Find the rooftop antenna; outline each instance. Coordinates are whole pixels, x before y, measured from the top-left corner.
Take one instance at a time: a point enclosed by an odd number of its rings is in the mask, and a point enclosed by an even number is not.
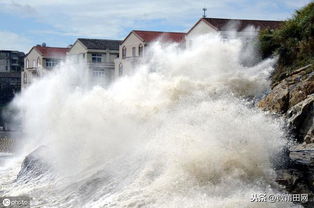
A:
[[[203,7],[205,8],[202,9],[204,13],[203,14],[203,18],[206,18],[206,14],[207,8]]]

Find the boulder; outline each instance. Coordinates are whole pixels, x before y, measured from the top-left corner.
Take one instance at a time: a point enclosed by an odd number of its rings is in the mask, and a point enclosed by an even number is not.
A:
[[[307,172],[305,174],[305,178],[306,176],[307,183],[311,190],[314,191],[314,170],[313,168],[309,168]]]
[[[314,131],[314,94],[310,95],[304,100],[300,102],[291,108],[290,108],[286,114],[287,121],[289,126],[292,130],[299,142],[312,143],[314,139],[313,135]]]
[[[276,181],[280,184],[285,186],[287,190],[288,189],[291,190],[297,183],[298,182],[303,178],[303,173],[300,171],[296,169],[279,169],[281,170],[277,170],[276,173],[277,174]]]
[[[314,93],[314,73],[311,73],[306,76],[304,75],[305,76],[298,75],[300,76],[294,75],[297,76],[297,79],[299,81],[294,84],[289,86],[289,108],[290,108],[307,98],[307,96]]]
[[[30,180],[31,179],[37,178],[41,176],[47,172],[51,169],[47,162],[46,162],[42,159],[42,155],[47,154],[46,147],[39,147],[34,151],[27,156],[25,158],[22,163],[21,168],[17,176],[17,180],[26,182]]]
[[[281,82],[281,83],[274,87],[272,91],[258,103],[258,107],[262,108],[261,109],[275,113],[284,113],[287,111],[289,104],[289,87],[287,82],[285,81]]]
[[[294,73],[287,77],[283,80],[275,84],[269,94],[262,99],[257,105],[259,107],[264,110],[269,111],[273,113],[285,114],[288,110],[290,108],[307,98],[307,96],[314,93],[314,74],[313,69],[308,67],[313,65],[309,65],[309,66],[301,68]]]
[[[290,147],[289,152],[290,150],[289,157],[294,163],[307,167],[314,167],[314,143],[310,143],[312,144],[300,144]]]
[[[296,194],[305,193],[309,195],[309,198],[313,199],[314,195],[313,196],[314,186],[314,174],[313,169],[302,169],[302,170],[294,168],[289,169],[288,167],[288,169],[284,169],[276,170],[277,177],[276,178],[276,182],[281,185],[283,186],[284,190],[288,191],[291,194]],[[314,203],[307,203],[302,205],[304,205],[304,207],[313,207]]]
[[[257,106],[266,111],[279,114],[283,116],[287,119],[287,123],[298,142],[303,143],[313,143],[314,141],[314,73],[312,65],[309,65],[296,70],[288,76],[283,80],[275,84],[269,94],[262,99],[260,101]]]

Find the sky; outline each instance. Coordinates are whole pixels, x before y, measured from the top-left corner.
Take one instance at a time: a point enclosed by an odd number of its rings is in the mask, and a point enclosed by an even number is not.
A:
[[[207,17],[245,19],[253,19],[284,20],[292,17],[294,11],[304,6],[312,0],[0,0],[0,50],[19,50],[24,52],[28,52],[32,46],[45,42],[47,46],[58,47],[66,47],[74,42],[78,38],[121,39],[126,37],[130,31],[134,29],[162,31],[171,31],[186,32],[201,18],[203,13],[202,8],[207,7]]]

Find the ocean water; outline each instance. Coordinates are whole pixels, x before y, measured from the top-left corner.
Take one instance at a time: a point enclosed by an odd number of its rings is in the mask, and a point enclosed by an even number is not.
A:
[[[243,59],[259,56],[255,51],[244,47],[245,43],[241,39],[235,38],[228,41],[222,40],[219,35],[213,36],[208,35],[194,39],[192,48],[184,49],[175,44],[156,42],[146,51],[148,57],[136,66],[130,72],[106,87],[88,82],[85,64],[77,64],[68,59],[48,75],[37,80],[13,101],[12,106],[18,113],[13,120],[23,129],[22,144],[19,152],[14,159],[9,160],[0,170],[1,196],[13,196],[26,195],[31,197],[32,207],[64,207],[157,208],[234,208],[299,207],[291,203],[251,202],[252,195],[265,193],[270,194],[281,194],[280,190],[275,181],[274,161],[280,161],[278,155],[287,144],[283,122],[256,108],[254,104],[269,88],[269,77],[276,60],[270,59],[249,65],[243,65]],[[38,174],[30,172],[18,176],[24,157],[40,147],[36,158],[47,166],[48,170]],[[31,169],[39,169],[43,166],[31,166]]]

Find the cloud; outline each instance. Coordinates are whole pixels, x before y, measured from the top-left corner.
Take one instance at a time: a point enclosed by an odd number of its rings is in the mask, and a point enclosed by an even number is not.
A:
[[[32,45],[30,40],[22,36],[12,32],[4,31],[0,31],[0,48],[4,50],[16,50],[26,52],[29,50]]]
[[[208,0],[201,1],[181,0],[78,0],[20,0],[0,1],[0,11],[14,12],[18,15],[23,15],[27,14],[40,23],[49,26],[42,32],[50,35],[57,34],[62,36],[81,37],[110,38],[119,39],[124,38],[129,31],[133,29],[167,30],[186,31],[202,16],[202,9],[204,6],[208,8],[207,14],[211,17],[242,18],[267,19],[285,19],[290,16],[292,11],[308,3],[310,0],[240,0]],[[29,29],[32,30],[32,24]]]
[[[10,1],[2,4],[0,0],[0,7],[8,11],[16,10],[18,14],[25,9],[28,13],[32,13],[40,23],[44,23],[51,26],[51,32],[65,33],[64,35],[80,36],[120,38],[125,36],[126,31],[132,28],[145,29],[144,26],[148,25],[157,20],[165,25],[168,24],[172,26],[176,25],[182,28],[186,28],[192,25],[195,20],[202,15],[202,9],[204,3],[187,0],[153,0],[149,1],[143,0],[131,0],[127,1],[123,0],[59,0],[30,0]],[[229,0],[210,0],[210,3],[206,6],[210,9],[220,8],[233,1]]]
[[[35,16],[37,13],[36,9],[33,7],[29,5],[31,4],[25,3],[25,4],[11,0],[12,1],[8,1],[0,2],[0,11],[6,12],[9,13],[15,13],[21,16]]]

